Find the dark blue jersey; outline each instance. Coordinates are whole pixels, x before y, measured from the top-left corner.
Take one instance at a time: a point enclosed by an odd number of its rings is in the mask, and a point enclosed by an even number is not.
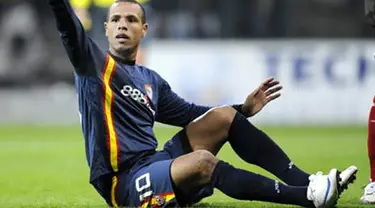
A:
[[[190,122],[207,111],[210,107],[199,106],[186,102],[173,92],[167,82],[159,76],[156,72],[132,62],[125,62],[107,52],[102,51],[96,43],[86,35],[85,31],[67,0],[48,0],[54,13],[59,31],[65,48],[75,71],[75,80],[82,126],[85,141],[86,155],[91,172],[90,177],[91,182],[101,176],[130,168],[134,162],[144,155],[154,151],[157,147],[157,141],[153,132],[153,126],[155,121],[176,126],[184,127]]]

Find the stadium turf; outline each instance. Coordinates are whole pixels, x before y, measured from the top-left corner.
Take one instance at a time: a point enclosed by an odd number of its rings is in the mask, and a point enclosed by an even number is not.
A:
[[[107,207],[88,182],[89,171],[85,159],[84,145],[79,126],[69,127],[3,126],[0,130],[0,207],[51,208],[64,207],[68,208],[79,207]],[[337,207],[360,207],[359,198],[362,193],[362,188],[368,181],[368,163],[366,153],[366,127],[351,127],[303,127],[263,128],[289,154],[295,163],[307,171],[314,172],[321,170],[327,172],[332,166],[342,169],[352,164],[358,165],[359,169],[357,180],[341,197]],[[209,207],[288,207],[264,203],[252,202],[243,202],[229,198],[216,190],[214,196],[206,199],[196,206]],[[219,155],[220,158],[229,162],[238,167],[270,175],[259,169],[245,163],[240,160],[227,144]],[[169,128],[159,128],[155,130],[160,142],[160,146],[179,129]]]

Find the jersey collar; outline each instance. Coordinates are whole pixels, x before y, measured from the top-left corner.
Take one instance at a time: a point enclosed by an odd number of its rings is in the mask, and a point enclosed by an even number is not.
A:
[[[108,50],[108,52],[113,59],[117,62],[128,65],[135,65],[136,61],[134,60],[127,60],[117,57],[110,52]]]

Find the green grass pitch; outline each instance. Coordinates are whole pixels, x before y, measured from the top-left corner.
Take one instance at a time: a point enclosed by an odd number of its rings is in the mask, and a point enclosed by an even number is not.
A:
[[[104,202],[88,183],[89,171],[86,163],[83,142],[79,125],[72,127],[45,127],[23,126],[6,126],[0,127],[0,207],[26,207],[51,208],[64,207],[68,208],[79,207],[107,207]],[[359,166],[359,171],[356,183],[344,192],[337,207],[360,207],[359,200],[363,190],[363,186],[367,184],[369,170],[367,157],[366,138],[366,127],[344,127],[293,127],[263,128],[267,133],[286,151],[295,163],[305,170],[313,173],[320,170],[326,172],[333,167],[341,169],[353,164]],[[214,195],[204,200],[196,206],[214,207],[289,207],[265,203],[240,201],[229,198],[216,190]],[[272,176],[260,169],[244,163],[231,149],[227,144],[220,153],[218,157],[238,167]],[[169,128],[156,128],[156,134],[160,142],[160,146],[179,129]]]

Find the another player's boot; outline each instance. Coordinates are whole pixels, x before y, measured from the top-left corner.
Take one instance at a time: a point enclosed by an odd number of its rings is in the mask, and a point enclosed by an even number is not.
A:
[[[364,204],[375,204],[375,182],[372,182],[368,184],[364,189],[364,195],[360,198],[360,202]]]
[[[355,166],[350,166],[339,174],[340,178],[339,186],[338,191],[339,189],[339,193],[341,193],[346,189],[348,188],[348,185],[354,182],[356,178],[356,174],[358,170],[359,169]]]
[[[310,182],[308,187],[307,196],[308,200],[312,201],[315,207],[320,208],[325,208],[334,207],[336,204],[339,197],[339,193],[338,189],[339,185],[339,173],[337,169],[332,169],[329,173],[328,175],[323,175],[320,171],[316,174],[309,177]]]

